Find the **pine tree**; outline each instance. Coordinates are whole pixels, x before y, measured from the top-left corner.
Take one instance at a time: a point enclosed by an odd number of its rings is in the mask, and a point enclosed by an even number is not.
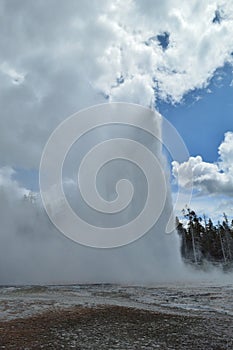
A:
[[[187,207],[182,210],[183,216],[188,220],[186,228],[176,217],[176,227],[181,240],[181,253],[182,257],[186,262],[190,262],[196,264],[201,264],[206,260],[207,260],[213,263],[220,263],[227,267],[231,264],[233,265],[233,219],[230,226],[227,216],[223,213],[224,219],[220,225],[219,221],[217,225],[214,225],[211,219],[207,219],[206,214],[203,215],[203,219],[197,215],[194,211]]]

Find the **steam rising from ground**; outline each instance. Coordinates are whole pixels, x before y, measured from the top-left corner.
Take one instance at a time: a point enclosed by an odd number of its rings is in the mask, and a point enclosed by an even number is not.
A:
[[[179,244],[178,237],[174,231],[171,235],[165,234],[165,229],[172,211],[170,191],[168,190],[166,201],[162,214],[156,224],[145,236],[131,244],[119,248],[109,249],[93,249],[82,246],[67,239],[57,232],[43,210],[40,201],[33,201],[33,197],[24,199],[20,198],[20,190],[15,183],[15,188],[19,193],[19,198],[15,200],[15,195],[12,191],[12,185],[3,191],[4,204],[1,209],[3,233],[1,249],[0,266],[5,268],[1,271],[1,283],[78,282],[121,282],[136,283],[160,281],[169,279],[178,278],[182,267],[179,251]],[[123,221],[129,222],[143,209],[146,193],[146,178],[139,173],[137,168],[128,162],[124,164],[115,164],[111,169],[111,162],[100,174],[100,191],[107,200],[112,200],[115,194],[115,183],[122,178],[128,178],[134,186],[135,196],[126,211],[126,215],[123,210],[114,222],[114,216],[108,215],[99,221],[98,213],[91,212],[87,206],[82,205],[81,199],[74,186],[76,173],[71,165],[74,161],[71,154],[65,167],[66,171],[66,178],[71,179],[66,187],[67,195],[78,214],[81,210],[85,219],[95,225],[102,225],[108,227],[121,225]],[[124,138],[133,139],[138,139],[154,153],[164,167],[165,172],[165,161],[162,155],[160,142],[156,139],[140,133],[136,128],[125,128],[124,133]],[[88,143],[108,137],[113,138],[113,131],[100,128],[95,134],[77,144],[77,149],[83,149],[88,147]],[[150,128],[161,129],[159,116],[150,120]],[[128,151],[129,157],[135,151],[129,147]],[[120,127],[114,127],[114,133],[121,131]],[[74,176],[73,183],[71,174],[68,178],[69,168]],[[10,174],[5,171],[5,180],[8,174],[8,182]],[[80,153],[73,152],[75,156]]]
[[[211,274],[197,273],[183,265],[179,249],[180,244],[176,232],[165,234],[165,229],[172,210],[172,205],[169,187],[165,206],[161,216],[155,225],[145,236],[131,244],[119,248],[109,249],[98,249],[81,246],[66,238],[55,229],[44,210],[39,197],[29,193],[20,187],[12,178],[13,172],[6,168],[0,172],[0,181],[4,185],[1,191],[1,205],[0,209],[1,231],[0,280],[0,284],[65,283],[103,283],[154,284],[160,282],[170,282],[213,279],[228,280],[228,276],[222,276],[210,266]],[[82,204],[80,196],[77,192],[75,180],[77,173],[73,170],[74,155],[81,156],[74,150],[70,154],[67,161],[64,180],[65,192],[74,210],[81,212],[85,220],[90,221],[94,224],[112,225],[119,224],[120,219],[127,222],[135,216],[140,208],[144,203],[144,196],[146,192],[146,184],[137,168],[128,164],[111,164],[100,172],[100,193],[108,200],[112,200],[115,194],[114,186],[116,181],[123,176],[129,178],[138,194],[126,213],[118,217],[116,222],[107,214],[107,222],[102,219],[98,223],[98,213],[93,214]],[[161,146],[157,140],[152,140],[138,131],[130,128],[124,131],[124,137],[133,138],[140,141],[154,152],[166,170],[166,163],[161,152]],[[83,149],[88,148],[88,143],[99,141],[109,136],[113,138],[113,132],[99,129],[96,135],[83,140],[75,146]],[[151,121],[151,127],[160,128],[160,119]]]
[[[135,284],[155,284],[160,282],[197,281],[220,281],[228,283],[233,279],[230,275],[223,274],[218,270],[209,265],[207,273],[194,270],[186,267],[182,264],[179,252],[179,243],[176,234],[166,236],[162,231],[166,225],[167,213],[165,212],[156,225],[154,229],[141,239],[127,246],[108,250],[89,248],[74,243],[59,233],[52,225],[39,202],[33,204],[20,198],[15,198],[15,192],[8,188],[1,192],[2,199],[0,208],[1,228],[0,285],[9,284],[65,283],[101,283],[105,282]],[[166,206],[166,211],[171,204],[169,199]]]

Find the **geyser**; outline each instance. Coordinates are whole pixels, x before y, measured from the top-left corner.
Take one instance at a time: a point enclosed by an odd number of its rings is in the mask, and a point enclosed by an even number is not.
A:
[[[61,131],[58,127],[53,134],[61,141],[48,150],[48,143],[42,158],[41,177],[41,190],[43,202],[51,219],[64,234],[63,236],[48,219],[40,202],[32,203],[15,198],[14,193],[5,191],[5,204],[1,209],[2,229],[0,251],[0,284],[25,283],[101,283],[105,282],[128,283],[154,283],[158,281],[169,281],[178,279],[182,266],[179,248],[179,240],[175,231],[166,235],[166,228],[172,213],[172,202],[165,158],[162,152],[161,134],[162,120],[160,115],[140,106],[119,104],[111,104],[106,115],[105,104],[93,109],[83,111],[80,118],[71,116],[69,128],[63,122]],[[59,178],[53,177],[61,158],[64,170],[60,174],[64,189],[65,199],[59,189]],[[77,182],[77,174],[81,167],[84,175],[81,180],[88,183]],[[81,128],[83,135],[74,143],[73,139]],[[101,201],[92,207],[90,202],[93,198]],[[91,120],[88,131],[85,130],[85,122]],[[101,143],[101,152],[91,154],[92,150],[96,151]],[[92,159],[96,161],[97,169],[92,168]],[[92,231],[85,231],[87,222]],[[87,196],[83,199],[84,190],[88,190]],[[90,164],[82,168],[84,160]],[[154,167],[148,160],[156,162]],[[93,176],[96,181],[95,188],[93,182]],[[78,221],[74,220],[74,216],[78,216]],[[67,212],[67,208],[71,211],[71,215]],[[68,207],[64,204],[67,199]],[[64,161],[62,151],[66,157]],[[85,224],[78,226],[80,222]],[[98,246],[103,248],[92,248]]]

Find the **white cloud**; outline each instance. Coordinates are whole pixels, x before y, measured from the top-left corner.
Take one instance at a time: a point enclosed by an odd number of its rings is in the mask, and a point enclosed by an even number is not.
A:
[[[13,177],[16,172],[15,171],[15,170],[7,166],[5,167],[0,168],[0,190],[2,190],[5,192],[10,193],[10,197],[14,200],[16,199],[14,198],[21,198],[29,193],[29,191],[24,188],[20,187],[18,183]]]
[[[193,183],[194,188],[202,195],[209,194],[223,194],[229,196],[233,196],[233,132],[226,132],[224,140],[220,145],[218,150],[219,156],[219,161],[216,163],[212,163],[204,162],[201,156],[191,157],[190,156],[189,160],[181,164],[176,161],[172,161],[173,170],[173,174],[175,178],[179,183],[180,186],[184,188],[190,187]]]
[[[37,2],[25,0],[19,5],[18,1],[2,0],[0,6],[2,17],[0,28],[0,79],[1,133],[0,131],[1,164],[22,167],[38,167],[42,149],[48,137],[58,123],[81,108],[106,101],[107,95],[111,101],[122,101],[135,102],[147,106],[155,103],[158,97],[178,102],[190,90],[207,85],[215,70],[226,62],[230,62],[233,48],[233,4],[226,0],[204,1],[167,0],[162,2],[130,0],[58,1],[52,0],[48,3],[44,1]],[[169,33],[169,45],[164,51],[156,38],[165,32]],[[213,23],[216,9],[221,15],[221,23]]]

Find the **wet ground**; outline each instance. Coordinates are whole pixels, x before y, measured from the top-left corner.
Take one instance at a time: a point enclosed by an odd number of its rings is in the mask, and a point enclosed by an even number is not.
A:
[[[0,349],[127,349],[233,349],[233,285],[187,284],[162,285],[150,287],[106,285],[93,285],[18,287],[0,287]]]

